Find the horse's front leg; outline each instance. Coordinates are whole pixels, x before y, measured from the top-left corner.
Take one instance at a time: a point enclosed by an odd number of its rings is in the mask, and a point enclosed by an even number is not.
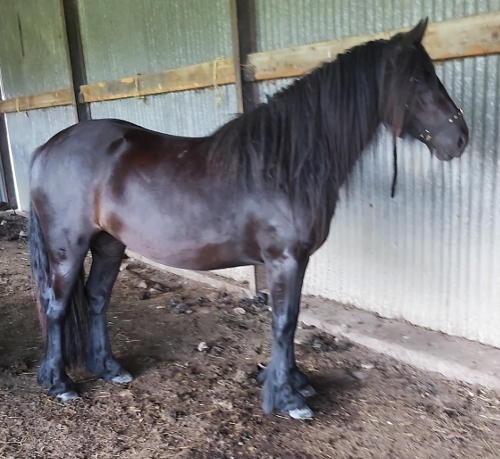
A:
[[[312,412],[305,403],[305,397],[314,393],[307,377],[297,368],[294,351],[294,338],[299,311],[302,283],[308,261],[306,256],[302,261],[290,256],[282,255],[276,259],[266,260],[267,276],[271,294],[273,317],[273,341],[270,364],[260,378],[264,381],[263,400],[263,408],[265,413],[270,413],[275,409],[284,412],[288,412],[292,418],[312,418]]]

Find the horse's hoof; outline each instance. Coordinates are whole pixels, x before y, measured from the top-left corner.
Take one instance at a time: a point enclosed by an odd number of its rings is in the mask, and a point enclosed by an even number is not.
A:
[[[299,392],[302,396],[307,397],[311,397],[315,395],[316,393],[315,389],[310,385],[307,386],[299,390]]]
[[[291,410],[288,411],[288,413],[292,419],[312,419],[313,417],[313,413],[311,409],[305,405],[303,408],[299,408]]]
[[[70,402],[78,398],[78,395],[76,391],[72,390],[59,394],[58,393],[57,397],[60,401],[65,402]]]
[[[122,370],[119,374],[111,379],[111,382],[117,384],[123,384],[130,383],[133,379],[132,375],[128,372],[124,370]]]

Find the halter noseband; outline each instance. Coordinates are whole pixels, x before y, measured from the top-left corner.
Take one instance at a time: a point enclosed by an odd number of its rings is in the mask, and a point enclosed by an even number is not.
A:
[[[416,129],[419,133],[419,136],[426,144],[430,142],[434,136],[438,134],[447,128],[461,117],[463,116],[463,110],[460,108],[457,113],[450,118],[445,122],[436,127],[431,136],[431,131],[423,127],[420,121],[415,117],[413,119],[413,124]],[[391,198],[393,198],[395,194],[395,190],[397,179],[397,153],[396,142],[394,139],[393,152],[393,180],[391,190]],[[405,104],[406,109],[409,110],[408,104]],[[414,81],[411,78],[410,81]]]
[[[460,108],[457,113],[450,118],[445,122],[441,124],[434,129],[432,133],[429,129],[425,128],[418,119],[417,117],[413,117],[412,123],[419,133],[419,137],[425,142],[427,143],[431,141],[433,137],[434,137],[441,132],[447,129],[447,128],[461,117],[463,116],[463,110]]]

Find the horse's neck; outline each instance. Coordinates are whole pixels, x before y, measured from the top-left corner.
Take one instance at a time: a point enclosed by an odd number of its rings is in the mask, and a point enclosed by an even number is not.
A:
[[[302,115],[305,122],[303,126],[305,137],[313,137],[307,139],[307,144],[313,143],[325,149],[324,154],[330,155],[331,161],[331,180],[335,183],[337,190],[347,181],[354,166],[375,136],[381,122],[379,111],[379,94],[377,68],[369,65],[365,66],[357,64],[363,62],[369,49],[360,49],[342,57],[343,62],[336,63],[337,67],[317,69],[311,76],[317,75],[317,80],[309,82],[310,86],[317,82],[320,93],[316,95],[321,101],[318,105],[319,112],[314,117],[313,130],[308,119],[312,114],[305,111]],[[332,81],[332,87],[325,85],[324,81]],[[317,159],[317,155],[311,155],[311,160]],[[378,48],[371,50],[377,55]],[[289,112],[286,116],[297,116]],[[345,71],[348,76],[340,74]],[[302,84],[306,85],[305,80]]]
[[[362,87],[362,81],[371,79],[376,82],[375,68],[369,75],[353,75],[353,84],[358,85],[363,93],[358,99],[356,92],[352,91],[352,98],[336,94],[326,88],[324,93],[317,96],[331,98],[333,104],[336,100],[346,105],[330,110],[326,107],[314,118],[315,124],[313,130],[310,124],[303,127],[307,145],[313,144],[324,150],[307,157],[307,161],[320,161],[313,167],[303,167],[307,171],[316,171],[319,175],[312,181],[308,181],[306,177],[304,185],[319,186],[315,191],[311,192],[306,203],[313,199],[316,207],[311,206],[310,214],[316,222],[312,228],[316,234],[316,240],[322,240],[327,235],[339,195],[340,188],[347,183],[355,165],[376,135],[380,122],[380,116],[378,110],[378,89],[375,83],[371,88]],[[329,159],[322,162],[320,155],[328,155]],[[303,112],[302,116],[306,118],[310,113]],[[340,84],[335,90],[342,91]],[[317,168],[317,164],[321,164],[324,168]],[[323,196],[318,201],[318,193]],[[289,116],[297,116],[296,113]]]

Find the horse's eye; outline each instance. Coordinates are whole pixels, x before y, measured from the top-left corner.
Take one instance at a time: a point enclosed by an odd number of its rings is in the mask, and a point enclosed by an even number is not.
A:
[[[414,77],[411,77],[410,80],[410,82],[417,83],[419,82],[419,79]]]

